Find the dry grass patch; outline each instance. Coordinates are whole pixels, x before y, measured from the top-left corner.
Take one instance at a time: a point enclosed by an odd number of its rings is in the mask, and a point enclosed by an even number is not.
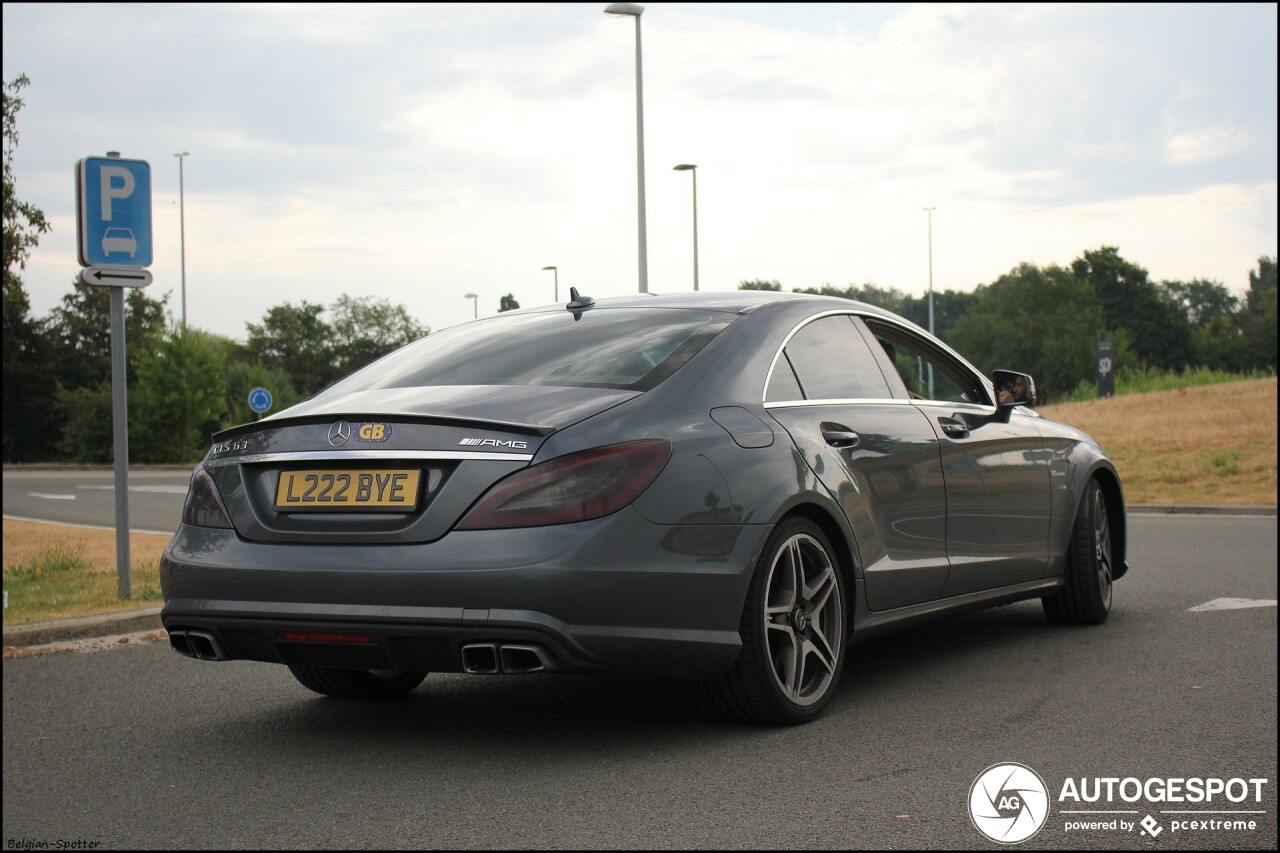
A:
[[[1186,505],[1277,505],[1277,381],[1275,377],[1091,401],[1056,404],[1039,409],[1045,417],[1072,425],[1094,436],[1116,463],[1129,502]]]
[[[123,601],[117,597],[115,534],[111,531],[18,521],[5,521],[3,527],[3,586],[8,595],[8,608],[4,610],[4,624],[11,625],[75,615],[85,615],[138,607],[161,601],[157,563],[169,538],[165,535],[134,533],[130,535],[131,599]]]

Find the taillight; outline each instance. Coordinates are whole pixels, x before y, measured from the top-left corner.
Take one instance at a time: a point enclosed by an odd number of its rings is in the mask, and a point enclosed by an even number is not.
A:
[[[198,465],[193,473],[182,516],[183,523],[194,526],[229,529],[233,527],[212,480],[203,465]]]
[[[457,528],[465,530],[538,526],[584,521],[613,513],[631,503],[656,479],[670,457],[670,444],[662,440],[652,439],[598,448],[567,455],[520,471],[494,486],[460,522]]]

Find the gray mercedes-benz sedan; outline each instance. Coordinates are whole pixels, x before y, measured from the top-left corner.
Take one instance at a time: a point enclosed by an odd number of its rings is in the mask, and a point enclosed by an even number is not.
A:
[[[839,298],[750,291],[594,300],[574,292],[571,303],[502,314],[440,331],[391,353],[288,411],[221,433],[193,474],[181,524],[162,557],[163,622],[175,651],[200,660],[251,660],[285,664],[305,687],[329,696],[379,698],[409,693],[431,672],[506,673],[621,670],[692,680],[701,705],[734,719],[775,723],[813,720],[832,697],[853,641],[943,615],[1039,597],[1052,623],[1099,624],[1112,608],[1112,583],[1125,572],[1126,523],[1121,485],[1113,464],[1090,436],[1036,415],[1033,378],[1007,370],[985,377],[941,341],[895,314]]]

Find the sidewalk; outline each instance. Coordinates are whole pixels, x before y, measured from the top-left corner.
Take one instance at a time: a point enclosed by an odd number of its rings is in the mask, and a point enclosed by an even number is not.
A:
[[[3,646],[8,647],[37,646],[57,642],[133,633],[161,629],[160,613],[163,605],[155,605],[105,614],[3,627]],[[1128,508],[1128,515],[1161,514],[1232,515],[1277,516],[1277,506],[1211,506],[1133,505]]]

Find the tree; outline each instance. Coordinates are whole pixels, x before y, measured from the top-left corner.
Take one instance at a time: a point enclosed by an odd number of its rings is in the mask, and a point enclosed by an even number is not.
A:
[[[309,303],[304,300],[297,306],[286,303],[270,308],[259,326],[248,322],[248,352],[251,359],[259,361],[269,369],[283,371],[291,377],[300,393],[309,397],[330,384],[337,376],[334,364],[333,341],[334,331],[319,315],[325,310],[323,306]]]
[[[1249,360],[1252,366],[1257,368],[1270,367],[1275,370],[1277,363],[1277,277],[1276,258],[1262,255],[1258,260],[1258,269],[1249,273],[1250,288],[1247,294],[1241,317],[1241,325],[1248,344]]]
[[[993,369],[1011,369],[1033,375],[1040,398],[1048,400],[1068,396],[1081,380],[1095,377],[1096,333],[1104,328],[1101,309],[1087,281],[1056,265],[1043,268],[1024,262],[991,284],[978,286],[974,307],[954,325],[951,335],[953,345],[988,376]],[[1132,359],[1122,339],[1117,342],[1117,362],[1121,364]]]
[[[519,303],[517,302],[512,294],[502,296],[500,302],[499,313],[519,309]]]
[[[402,346],[427,335],[430,330],[411,318],[402,304],[393,306],[388,300],[370,296],[356,299],[343,295],[332,305],[333,354],[336,364],[335,380]]]
[[[59,384],[68,388],[94,387],[104,381],[110,382],[111,353],[110,293],[108,287],[87,285],[76,279],[71,293],[64,295],[61,305],[51,312],[47,331],[54,356],[54,368]],[[166,305],[169,292],[158,298],[149,297],[143,288],[127,288],[125,315],[126,358],[130,385],[136,378],[133,368],[137,354],[151,348],[167,330]]]
[[[260,417],[248,407],[248,395],[255,387],[265,387],[272,395],[272,409],[266,414],[273,414],[283,410],[302,400],[302,396],[295,389],[291,379],[285,371],[269,369],[260,362],[229,362],[226,372],[226,409],[219,427],[224,429],[254,421]]]
[[[1136,355],[1150,365],[1165,370],[1185,368],[1192,359],[1191,325],[1179,304],[1148,279],[1147,270],[1122,258],[1117,247],[1104,246],[1097,250],[1086,251],[1072,263],[1072,270],[1076,277],[1091,284],[1108,328],[1126,330]]]
[[[1232,316],[1239,309],[1239,300],[1221,283],[1203,279],[1195,279],[1189,282],[1175,281],[1162,282],[1161,286],[1173,301],[1181,307],[1191,325],[1198,328],[1208,326],[1219,318]]]
[[[3,85],[3,244],[4,262],[3,297],[3,460],[8,461],[27,461],[40,458],[54,449],[51,433],[55,387],[48,370],[48,359],[39,324],[29,316],[30,304],[19,274],[42,234],[51,230],[42,210],[17,198],[13,162],[18,141],[17,114],[24,103],[17,93],[31,81],[23,74]]]
[[[739,283],[739,290],[772,291],[781,291],[781,284],[775,280],[770,281],[760,280],[746,280]]]
[[[191,463],[198,460],[209,438],[205,433],[215,431],[226,408],[225,364],[219,347],[205,332],[177,324],[155,347],[140,354],[137,365],[138,382],[130,402],[130,429],[131,458],[141,462]]]

